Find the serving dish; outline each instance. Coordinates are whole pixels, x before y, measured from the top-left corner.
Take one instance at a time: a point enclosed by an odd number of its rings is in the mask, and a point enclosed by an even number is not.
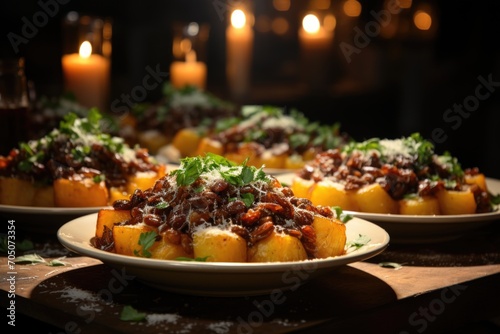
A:
[[[119,270],[123,270],[145,284],[162,290],[191,295],[214,296],[243,296],[268,294],[277,289],[290,290],[298,287],[316,277],[347,264],[368,259],[380,253],[388,246],[390,238],[387,232],[375,224],[356,217],[349,221],[346,226],[347,242],[354,241],[361,235],[366,236],[368,242],[359,248],[349,248],[345,255],[323,259],[291,262],[253,263],[208,262],[162,260],[121,255],[104,251],[94,248],[91,244],[91,239],[95,234],[95,224],[98,214],[90,214],[69,221],[58,230],[57,235],[61,244],[71,251],[97,259]]]
[[[16,229],[24,230],[25,231],[44,234],[54,234],[63,225],[70,220],[77,218],[81,216],[97,212],[104,207],[61,208],[59,207],[35,207],[4,205],[0,205],[0,216],[4,219],[11,220],[15,220]]]
[[[482,228],[490,224],[496,220],[500,220],[500,209],[497,204],[495,211],[484,213],[456,215],[415,215],[383,214],[352,211],[345,210],[344,212],[352,215],[372,222],[380,226],[390,234],[392,243],[404,244],[427,243],[441,242],[456,239],[462,236],[466,233]],[[486,180],[489,191],[494,194],[500,194],[500,180],[492,178],[487,178]],[[277,179],[283,184],[290,185],[296,173],[288,173],[286,174],[277,175]]]

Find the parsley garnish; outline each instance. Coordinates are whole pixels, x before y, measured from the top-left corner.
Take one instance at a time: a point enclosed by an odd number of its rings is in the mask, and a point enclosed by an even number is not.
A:
[[[149,232],[141,233],[138,243],[142,248],[141,252],[134,250],[134,255],[139,256],[146,257],[148,258],[152,256],[151,252],[149,250],[153,245],[156,240],[156,237],[159,235],[154,231],[147,231]]]
[[[241,194],[241,200],[245,203],[246,207],[249,207],[253,204],[254,200],[254,195],[251,193],[243,193],[245,194]]]
[[[208,153],[203,157],[188,157],[181,160],[180,168],[175,170],[170,174],[176,176],[176,181],[179,186],[188,186],[194,182],[203,174],[208,174],[212,172],[216,172],[226,181],[232,185],[237,186],[242,186],[257,181],[269,181],[267,175],[263,172],[262,168],[258,169],[253,166],[246,166],[246,161],[241,165],[237,165],[223,157],[212,153]]]
[[[355,248],[355,250],[357,250],[366,245],[371,241],[371,238],[366,235],[359,234],[357,239],[354,240],[347,243],[346,246],[347,249],[351,248]]]
[[[137,311],[136,309],[131,306],[127,305],[125,306],[124,306],[120,314],[120,320],[125,321],[141,321],[145,320],[146,316],[146,313]]]
[[[499,205],[500,203],[500,194],[494,195],[490,193],[490,203],[493,205]]]
[[[386,268],[392,268],[396,270],[398,270],[402,268],[402,265],[398,263],[392,262],[382,262],[378,264],[380,265],[378,266]]]
[[[163,201],[158,203],[154,206],[154,207],[158,209],[167,209],[165,208],[169,207],[169,203]]]
[[[338,206],[335,206],[331,208],[335,211],[337,219],[339,219],[342,223],[346,223],[353,218],[353,216],[349,214],[344,213],[342,208]]]

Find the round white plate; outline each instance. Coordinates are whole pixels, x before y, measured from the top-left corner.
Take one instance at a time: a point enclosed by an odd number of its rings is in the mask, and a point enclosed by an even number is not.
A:
[[[390,234],[392,243],[430,243],[439,242],[456,239],[462,236],[466,233],[479,229],[491,223],[496,220],[500,220],[500,208],[497,206],[495,211],[487,213],[456,215],[412,215],[382,214],[351,211],[344,212],[359,218],[368,220],[378,225],[384,229]],[[500,180],[488,178],[486,179],[488,190],[493,194],[500,194]],[[295,175],[294,173],[276,176],[278,180],[286,185],[290,186]]]
[[[59,228],[68,221],[84,215],[86,215],[97,212],[103,207],[62,208],[58,207],[34,207],[22,206],[0,205],[0,216],[4,219],[15,220],[16,229],[39,233],[56,233]]]
[[[366,235],[370,240],[366,245],[358,249],[350,249],[345,255],[324,259],[290,262],[268,263],[254,263],[204,262],[164,260],[143,258],[116,254],[100,250],[93,247],[90,242],[95,233],[97,214],[90,214],[70,221],[62,226],[58,231],[57,235],[60,242],[68,249],[74,252],[97,259],[119,270],[124,270],[129,275],[134,275],[139,280],[146,284],[163,290],[192,295],[217,296],[239,296],[260,295],[269,293],[276,289],[293,289],[313,278],[347,264],[367,259],[380,253],[388,246],[389,236],[381,227],[359,218],[354,218],[347,223],[346,227],[347,241],[355,241],[360,235]]]

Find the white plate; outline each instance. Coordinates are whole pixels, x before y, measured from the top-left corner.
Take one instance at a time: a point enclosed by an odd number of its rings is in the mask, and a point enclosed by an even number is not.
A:
[[[19,229],[31,232],[52,234],[57,232],[60,227],[67,222],[78,217],[99,211],[102,207],[65,208],[55,207],[36,207],[22,206],[0,205],[0,216],[4,219],[15,220],[16,229]]]
[[[348,213],[359,218],[365,219],[377,224],[388,232],[391,237],[391,243],[430,243],[439,242],[456,239],[462,236],[466,233],[479,229],[491,223],[496,220],[500,220],[500,208],[497,206],[495,211],[487,213],[456,215],[406,215],[369,213],[353,211],[345,211]],[[488,189],[492,194],[500,194],[500,180],[489,178],[486,179]],[[290,185],[296,174],[277,175],[278,180],[285,184]]]
[[[291,262],[269,263],[247,263],[174,261],[143,258],[116,254],[100,250],[93,247],[90,242],[95,233],[97,214],[91,214],[73,220],[62,226],[57,233],[58,239],[65,247],[74,252],[100,260],[119,270],[125,270],[128,275],[134,275],[139,280],[146,284],[163,290],[186,294],[210,296],[243,296],[267,294],[276,289],[288,289],[293,288],[313,278],[347,264],[367,259],[381,253],[387,246],[389,242],[389,236],[381,227],[359,218],[354,218],[346,224],[347,241],[353,241],[361,234],[369,237],[370,241],[367,245],[341,256],[324,259]]]

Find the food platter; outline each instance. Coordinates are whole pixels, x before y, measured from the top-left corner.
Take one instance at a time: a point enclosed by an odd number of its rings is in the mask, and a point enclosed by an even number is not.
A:
[[[376,214],[346,211],[346,213],[351,214],[356,217],[369,220],[383,228],[391,235],[391,243],[398,244],[433,243],[453,240],[459,238],[465,234],[482,228],[490,224],[497,219],[500,223],[500,211],[488,213],[467,215],[429,216],[396,215],[386,214]]]
[[[4,219],[15,220],[16,229],[32,232],[46,234],[55,233],[62,225],[71,220],[81,216],[97,212],[101,207],[64,208],[54,207],[34,207],[22,206],[0,205],[0,216]]]
[[[456,239],[469,232],[482,228],[496,220],[500,221],[500,208],[497,206],[495,211],[486,213],[455,215],[412,215],[384,214],[350,211],[345,212],[359,218],[368,220],[378,225],[388,232],[391,237],[391,243],[405,244],[426,243],[433,243]],[[500,180],[488,178],[486,180],[489,191],[494,194],[500,194]],[[290,185],[296,174],[290,173],[277,176],[278,180],[284,184]]]
[[[124,270],[145,284],[162,290],[191,295],[216,296],[243,296],[268,294],[277,289],[286,290],[307,282],[316,277],[347,264],[368,259],[382,252],[389,244],[389,235],[380,227],[368,221],[355,217],[346,224],[347,242],[352,241],[358,238],[360,234],[371,240],[359,249],[349,249],[345,255],[323,259],[292,262],[252,263],[208,262],[182,261],[161,260],[121,255],[100,250],[93,247],[90,242],[95,233],[95,223],[98,215],[94,213],[71,220],[62,226],[57,233],[58,238],[62,245],[71,251],[97,259],[117,269]]]

